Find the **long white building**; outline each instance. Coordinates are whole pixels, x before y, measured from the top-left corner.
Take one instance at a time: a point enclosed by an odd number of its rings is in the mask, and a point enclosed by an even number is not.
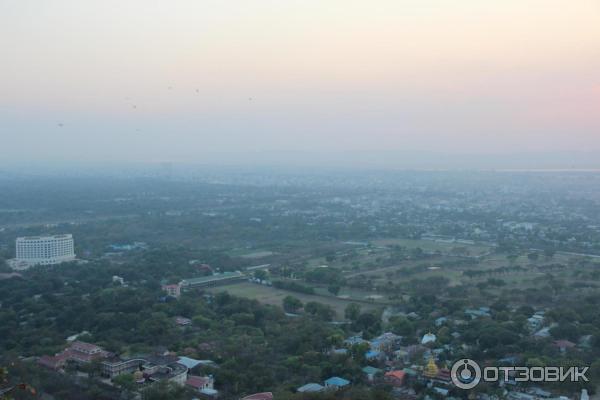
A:
[[[63,235],[24,237],[20,237],[16,239],[16,263],[32,265],[47,265],[58,264],[64,262],[75,260],[74,245],[74,241],[71,234],[61,234]]]

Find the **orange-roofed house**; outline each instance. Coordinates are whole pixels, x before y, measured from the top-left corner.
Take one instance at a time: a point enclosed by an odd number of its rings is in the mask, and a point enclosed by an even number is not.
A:
[[[391,370],[393,371],[386,372],[384,378],[385,381],[393,386],[398,387],[403,386],[405,381],[406,374],[404,371],[400,370]]]

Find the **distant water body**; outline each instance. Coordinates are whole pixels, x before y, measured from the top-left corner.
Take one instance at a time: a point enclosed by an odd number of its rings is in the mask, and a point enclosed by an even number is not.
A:
[[[563,172],[573,172],[596,173],[600,173],[600,169],[552,169],[547,169],[496,169],[493,171],[502,172],[548,172],[552,173]]]

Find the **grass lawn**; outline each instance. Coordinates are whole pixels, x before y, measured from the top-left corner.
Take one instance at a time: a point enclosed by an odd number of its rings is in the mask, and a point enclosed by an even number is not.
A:
[[[282,306],[283,298],[289,295],[293,296],[299,299],[304,303],[313,301],[329,305],[336,311],[336,320],[344,320],[344,311],[347,305],[353,301],[327,296],[328,297],[293,292],[247,282],[212,288],[207,290],[214,293],[226,291],[232,295],[258,300],[260,303]],[[365,310],[382,307],[381,305],[373,304],[360,304],[362,309]]]
[[[377,246],[390,246],[397,245],[408,248],[415,248],[419,247],[425,251],[440,251],[445,254],[455,247],[466,247],[472,255],[478,255],[483,254],[490,250],[489,246],[478,244],[470,245],[472,244],[465,244],[456,242],[452,243],[429,240],[397,239],[391,239],[382,239],[374,240],[373,244]]]
[[[228,252],[228,255],[232,257],[237,257],[249,259],[254,259],[266,257],[276,254],[270,250],[253,249],[237,248],[239,249],[234,249]]]
[[[269,251],[257,251],[250,253],[244,254],[240,256],[241,258],[252,259],[256,259],[261,258],[268,257],[274,254],[273,252]]]

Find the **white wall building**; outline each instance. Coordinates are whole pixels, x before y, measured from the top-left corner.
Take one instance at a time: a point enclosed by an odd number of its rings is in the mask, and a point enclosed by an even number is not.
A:
[[[29,265],[45,265],[58,264],[64,262],[75,260],[74,245],[72,234],[61,234],[63,235],[26,237],[20,237],[16,239],[16,262],[21,263],[25,263]]]
[[[424,335],[421,341],[422,346],[423,345],[436,342],[437,338],[436,335],[435,335],[431,333],[428,333]]]

